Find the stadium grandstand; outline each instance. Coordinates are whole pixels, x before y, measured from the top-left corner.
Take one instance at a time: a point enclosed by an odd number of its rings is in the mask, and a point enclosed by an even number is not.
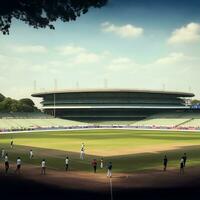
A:
[[[183,129],[200,129],[200,114],[199,109],[190,105],[190,101],[194,94],[192,93],[165,91],[137,90],[103,89],[99,90],[90,89],[86,90],[70,90],[39,93],[32,94],[32,97],[42,98],[42,108],[43,112],[38,111],[32,112],[0,112],[0,131],[5,131],[45,129],[52,129],[92,127],[127,127],[138,128]]]
[[[137,90],[114,89],[87,89],[83,90],[73,90],[53,91],[33,94],[32,96],[42,98],[42,104],[44,112],[50,115],[61,118],[71,120],[89,123],[89,124],[102,125],[122,125],[138,127],[170,127],[177,128],[191,123],[192,125],[193,118],[198,118],[194,121],[198,121],[200,114],[197,109],[192,109],[190,102],[191,98],[195,95],[192,93],[167,91]],[[200,125],[198,123],[194,125]]]
[[[158,91],[142,90],[129,90],[109,89],[105,89],[99,90],[91,89],[89,90],[76,90],[58,91],[50,92],[38,93],[31,95],[34,97],[38,97],[43,98],[42,104],[44,112],[51,115],[66,119],[72,119],[84,121],[95,121],[102,120],[106,121],[108,119],[116,121],[126,120],[131,121],[131,120],[135,121],[144,119],[152,115],[159,114],[165,112],[186,112],[190,109],[190,105],[187,105],[188,99],[195,95],[191,93]]]
[[[78,126],[83,126],[87,125],[86,123],[69,120],[59,119],[60,118],[55,118],[50,115],[45,114],[41,112],[34,112],[26,113],[28,112],[24,113],[0,113],[0,132],[7,131],[29,130],[49,129],[58,128],[67,128],[65,127],[71,128],[69,127],[74,128]]]

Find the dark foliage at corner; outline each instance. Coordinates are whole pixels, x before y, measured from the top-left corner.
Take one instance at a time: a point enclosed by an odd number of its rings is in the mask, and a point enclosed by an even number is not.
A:
[[[44,28],[48,27],[51,29],[55,29],[52,23],[59,19],[64,22],[72,21],[84,14],[88,12],[89,8],[93,7],[95,8],[99,8],[105,5],[108,0],[2,0],[0,3],[0,31],[4,34],[9,34],[9,30],[11,26],[13,18],[23,21],[27,24],[35,28]]]

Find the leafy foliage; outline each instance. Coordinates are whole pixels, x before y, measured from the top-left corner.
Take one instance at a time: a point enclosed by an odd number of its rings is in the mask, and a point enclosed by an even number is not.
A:
[[[5,96],[0,93],[0,102],[4,100],[5,98]]]
[[[17,100],[9,98],[10,97],[5,97],[1,94],[0,94],[0,112],[33,112],[37,110],[37,109],[34,104],[34,102],[30,99],[26,98],[26,99]],[[1,95],[4,97],[1,101]]]
[[[193,100],[192,100],[191,104],[192,102],[192,105],[200,104],[200,100],[196,99],[195,99]]]
[[[75,20],[83,14],[87,13],[89,8],[92,7],[99,8],[103,6],[107,3],[107,0],[2,0],[0,4],[0,31],[4,34],[9,34],[9,31],[13,18],[23,21],[29,25],[35,28],[44,28],[48,27],[51,29],[55,29],[52,23],[59,19],[64,22]]]

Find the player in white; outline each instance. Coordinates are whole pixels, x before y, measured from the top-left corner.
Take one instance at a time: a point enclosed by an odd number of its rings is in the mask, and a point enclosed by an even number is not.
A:
[[[33,151],[31,149],[29,153],[29,158],[32,159],[33,157]]]
[[[17,159],[17,164],[16,173],[20,174],[21,164],[21,158],[19,156]]]
[[[111,178],[112,176],[112,162],[109,162],[107,168],[107,177]]]
[[[2,149],[1,154],[1,158],[3,159],[5,155],[5,151],[6,150]]]
[[[65,160],[65,168],[67,172],[68,170],[69,164],[69,160],[68,155]]]
[[[101,158],[100,164],[100,168],[103,169],[103,158]]]
[[[41,174],[45,175],[46,171],[46,163],[44,158],[41,163]]]
[[[184,158],[182,157],[180,161],[180,174],[184,174]]]
[[[80,155],[80,159],[83,160],[84,160],[85,146],[85,144],[83,142],[81,145]]]
[[[7,152],[4,159],[5,163],[5,172],[7,175],[9,167],[8,155]]]
[[[83,160],[84,160],[84,148],[81,148],[80,155],[80,159]]]

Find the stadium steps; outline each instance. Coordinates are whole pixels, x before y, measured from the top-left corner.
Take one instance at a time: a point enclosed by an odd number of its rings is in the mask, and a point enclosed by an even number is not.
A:
[[[152,126],[161,127],[175,127],[180,124],[184,122],[189,120],[190,119],[176,118],[157,118],[153,119],[148,119],[140,121],[137,122],[132,125],[137,126],[149,126],[154,127]]]
[[[115,125],[123,125],[127,126],[132,124],[136,122],[137,121],[132,120],[128,121],[123,120],[119,121],[113,120],[114,121],[108,120],[106,121],[93,121],[92,124],[95,125],[112,125],[110,126]],[[88,122],[89,124],[89,121]]]
[[[186,128],[200,128],[200,119],[198,118],[193,118],[192,120],[188,122],[183,125],[182,125],[179,127]]]
[[[19,129],[28,129],[36,127],[44,128],[61,127],[65,127],[80,126],[89,125],[89,123],[80,122],[72,120],[68,120],[57,118],[55,118],[49,115],[42,113],[37,112],[33,113],[0,113],[0,131],[4,130]]]
[[[177,128],[183,126],[188,123],[192,121],[193,119],[194,118],[187,120],[175,126],[175,128]]]

